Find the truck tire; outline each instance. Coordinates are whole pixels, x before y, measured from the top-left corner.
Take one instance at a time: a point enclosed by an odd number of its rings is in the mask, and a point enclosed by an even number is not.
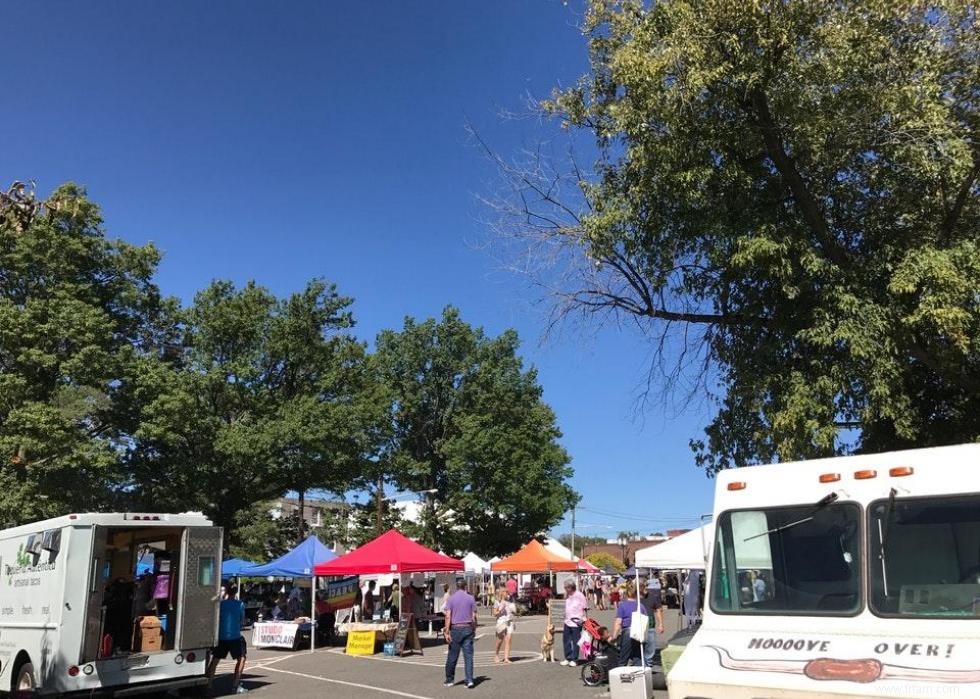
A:
[[[32,662],[23,662],[17,669],[12,690],[12,695],[13,699],[30,699],[37,696],[37,689],[36,678]]]

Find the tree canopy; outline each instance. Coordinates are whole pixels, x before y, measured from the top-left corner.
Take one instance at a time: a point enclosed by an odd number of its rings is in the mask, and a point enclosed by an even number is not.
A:
[[[253,282],[238,290],[230,282],[215,282],[197,295],[193,305],[184,312],[182,354],[168,367],[142,376],[146,394],[137,435],[139,442],[133,458],[133,495],[141,503],[179,507],[190,503],[212,516],[219,523],[232,529],[238,514],[253,504],[293,491],[304,493],[312,488],[342,492],[355,481],[367,449],[359,387],[364,348],[346,332],[351,326],[350,299],[338,295],[334,287],[315,279],[301,292],[281,300]]]
[[[980,439],[980,253],[980,32],[975,4],[966,0],[907,2],[896,0],[660,0],[656,2],[591,0],[584,24],[592,68],[575,87],[559,90],[542,107],[574,132],[591,135],[599,154],[592,172],[535,157],[530,163],[503,166],[517,196],[499,202],[507,233],[535,251],[547,250],[551,266],[542,273],[561,295],[560,309],[621,315],[634,319],[653,336],[665,380],[694,379],[692,391],[710,391],[718,408],[703,437],[691,443],[708,471],[754,462],[803,458],[862,450],[939,445]]]
[[[38,200],[30,187],[17,183],[0,196],[0,471],[0,523],[24,522],[87,507],[109,507],[121,493],[120,453],[127,440],[123,378],[133,372],[136,363],[157,344],[157,320],[173,307],[173,301],[162,299],[152,277],[161,256],[151,245],[141,247],[105,237],[99,208],[85,198],[84,191],[70,183],[59,188],[45,201]]]
[[[306,493],[340,495],[339,513],[319,530],[327,538],[355,545],[377,534],[377,500],[359,501],[358,495],[380,495],[379,481],[413,493],[433,489],[429,518],[413,529],[393,502],[381,496],[381,527],[399,526],[446,551],[507,552],[559,521],[571,499],[569,457],[559,444],[555,415],[542,400],[536,372],[523,368],[514,331],[490,339],[448,309],[439,322],[407,320],[402,332],[382,331],[374,355],[354,335],[353,301],[323,279],[311,279],[301,290],[281,298],[254,281],[240,286],[219,279],[198,292],[189,306],[162,296],[152,280],[161,255],[151,246],[140,247],[107,238],[97,206],[76,185],[65,185],[41,201],[30,187],[18,183],[0,195],[0,525],[16,524],[71,512],[134,508],[143,511],[202,511],[227,530],[228,549],[256,559],[279,553],[309,531],[300,516],[276,516],[269,502],[295,492],[301,513]]]
[[[576,495],[565,482],[571,474],[568,455],[558,442],[561,435],[552,409],[544,402],[535,370],[525,369],[517,353],[518,336],[510,330],[493,339],[464,322],[456,309],[449,307],[440,318],[418,322],[408,317],[401,332],[385,331],[377,337],[376,366],[388,398],[392,436],[384,461],[396,486],[407,491],[433,491],[423,512],[421,541],[452,551],[474,551],[481,555],[496,555],[517,549],[531,537],[558,523]]]

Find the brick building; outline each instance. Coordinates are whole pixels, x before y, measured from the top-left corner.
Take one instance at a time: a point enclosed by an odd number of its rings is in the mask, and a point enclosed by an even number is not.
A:
[[[627,566],[632,565],[637,551],[663,542],[687,532],[690,529],[668,529],[665,536],[651,536],[622,543],[610,539],[601,544],[588,544],[582,547],[581,556],[585,558],[594,553],[605,553],[623,562]]]

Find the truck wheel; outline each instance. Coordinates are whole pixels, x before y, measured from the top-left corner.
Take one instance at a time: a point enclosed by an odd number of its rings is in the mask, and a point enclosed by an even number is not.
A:
[[[29,662],[25,662],[18,667],[12,695],[16,699],[29,699],[36,696],[36,691],[37,687],[33,664]]]

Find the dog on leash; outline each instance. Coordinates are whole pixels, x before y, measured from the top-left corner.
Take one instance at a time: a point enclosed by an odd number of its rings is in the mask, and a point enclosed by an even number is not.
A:
[[[546,627],[540,643],[540,647],[543,661],[548,662],[555,662],[555,657],[554,647],[555,639],[555,628],[553,624],[549,623]]]

